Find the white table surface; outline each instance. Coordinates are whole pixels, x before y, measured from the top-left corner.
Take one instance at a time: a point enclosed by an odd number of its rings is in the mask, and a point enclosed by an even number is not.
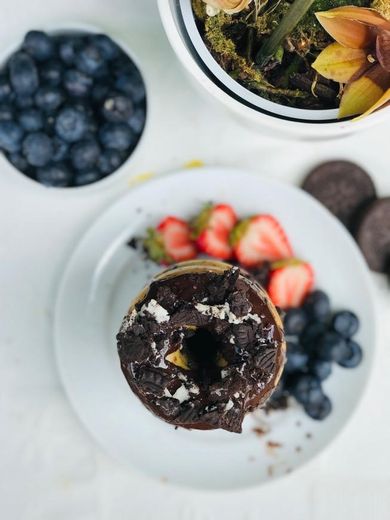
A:
[[[65,0],[54,2],[47,0],[0,0],[1,27],[0,50],[12,44],[28,29],[75,21],[91,23],[122,38],[140,57],[150,90],[149,128],[137,154],[127,167],[127,177],[102,191],[98,189],[86,194],[71,193],[61,196],[48,190],[31,189],[30,185],[0,160],[0,509],[0,517],[9,520],[73,520],[168,519],[172,520],[253,519],[263,518],[296,520],[361,519],[389,520],[390,516],[390,376],[390,291],[383,277],[373,276],[381,324],[377,360],[371,382],[359,410],[342,434],[318,459],[296,473],[260,488],[228,494],[203,493],[171,487],[169,483],[152,481],[110,459],[86,433],[73,412],[62,390],[54,361],[52,336],[53,306],[57,285],[68,257],[81,234],[105,206],[130,188],[130,180],[145,172],[159,173],[174,169],[193,159],[207,163],[245,167],[287,182],[298,182],[311,165],[329,158],[351,158],[365,166],[374,177],[380,193],[390,195],[390,166],[388,158],[390,123],[367,134],[332,143],[283,143],[245,129],[220,107],[206,102],[191,85],[169,46],[160,25],[154,0]]]

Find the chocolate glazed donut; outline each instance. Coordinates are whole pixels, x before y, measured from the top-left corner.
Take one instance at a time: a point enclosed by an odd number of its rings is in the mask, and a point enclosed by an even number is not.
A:
[[[219,428],[234,432],[241,432],[243,419],[247,413],[264,404],[278,383],[284,366],[286,349],[281,319],[265,291],[248,273],[224,263],[204,260],[197,260],[179,264],[164,271],[140,294],[125,317],[117,337],[121,367],[130,387],[148,409],[170,424],[181,427],[206,430]]]

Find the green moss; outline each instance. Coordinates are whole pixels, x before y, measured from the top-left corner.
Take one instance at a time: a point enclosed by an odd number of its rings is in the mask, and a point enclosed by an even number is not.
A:
[[[254,63],[250,62],[244,57],[238,54],[235,44],[232,40],[225,35],[223,29],[226,24],[231,23],[231,16],[221,12],[217,15],[212,17],[208,17],[205,22],[205,39],[211,52],[222,68],[238,81],[250,89],[260,93],[264,97],[276,96],[292,98],[302,97],[306,97],[306,94],[298,90],[293,90],[277,88],[268,82],[260,70],[254,67]]]
[[[372,3],[371,7],[378,10],[384,17],[390,20],[390,4],[389,0],[374,0]]]
[[[193,11],[197,19],[203,21],[205,20],[207,15],[206,10],[206,4],[202,1],[204,0],[192,0],[192,5]]]

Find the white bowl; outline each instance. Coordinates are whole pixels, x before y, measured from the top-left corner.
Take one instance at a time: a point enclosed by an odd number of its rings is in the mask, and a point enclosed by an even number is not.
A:
[[[53,23],[48,26],[44,25],[38,28],[49,34],[56,35],[71,33],[102,34],[107,34],[126,54],[133,62],[139,71],[144,83],[146,95],[146,115],[144,127],[136,145],[134,149],[121,165],[113,172],[90,184],[81,186],[61,187],[48,187],[31,178],[27,175],[16,168],[8,159],[4,154],[0,152],[0,167],[3,173],[13,175],[22,182],[28,183],[31,189],[48,192],[63,196],[67,196],[77,194],[88,194],[99,189],[105,190],[116,183],[119,179],[128,177],[128,164],[135,156],[139,151],[144,140],[145,135],[149,127],[149,121],[148,84],[139,60],[124,42],[119,38],[105,30],[94,25],[83,23],[71,22],[67,23],[65,22],[60,24]],[[0,68],[4,65],[11,55],[21,47],[24,35],[22,32],[20,39],[10,45],[1,53]]]
[[[327,138],[335,138],[369,128],[387,119],[389,115],[390,110],[381,110],[360,121],[337,121],[337,110],[309,110],[289,107],[269,101],[243,87],[226,73],[209,52],[197,28],[191,8],[191,0],[158,0],[161,19],[169,40],[179,59],[195,80],[213,97],[220,101],[242,119],[258,129],[276,134],[283,137],[316,139]]]

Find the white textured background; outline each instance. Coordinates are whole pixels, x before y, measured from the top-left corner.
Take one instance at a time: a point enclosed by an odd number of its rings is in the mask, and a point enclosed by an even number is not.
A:
[[[326,520],[363,519],[388,520],[390,515],[390,290],[382,278],[373,276],[381,317],[379,353],[371,383],[359,411],[343,433],[325,453],[308,467],[265,487],[238,493],[221,494],[201,493],[172,488],[167,484],[154,482],[110,460],[96,445],[79,424],[62,391],[55,366],[51,333],[53,304],[57,284],[68,256],[81,233],[104,207],[129,187],[128,179],[146,171],[162,172],[175,168],[192,159],[201,159],[207,163],[247,167],[290,182],[298,182],[310,166],[321,160],[338,157],[355,159],[371,172],[381,193],[390,195],[389,124],[367,134],[332,143],[282,143],[254,133],[240,126],[219,106],[207,105],[190,84],[168,45],[159,22],[154,0],[0,0],[0,52],[21,38],[26,30],[77,21],[91,23],[125,40],[141,59],[150,90],[149,128],[138,152],[127,168],[128,177],[108,188],[87,194],[68,193],[64,197],[45,190],[34,189],[0,160],[0,518],[8,520],[111,520],[132,519],[207,520],[218,519]],[[339,276],[335,264],[333,276]]]

